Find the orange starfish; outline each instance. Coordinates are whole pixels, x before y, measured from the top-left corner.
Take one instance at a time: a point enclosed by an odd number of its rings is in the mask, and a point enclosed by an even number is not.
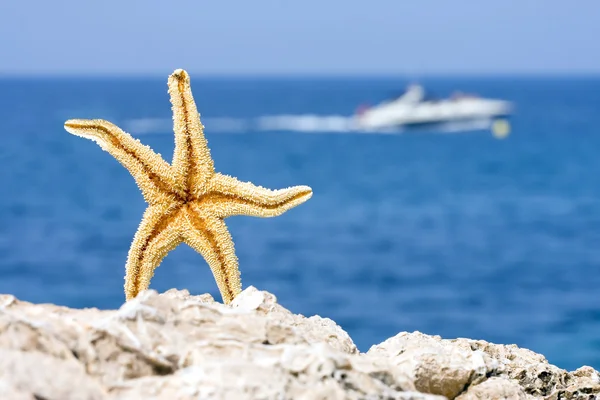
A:
[[[189,245],[203,256],[209,265],[225,303],[230,303],[241,290],[241,279],[232,239],[224,222],[224,218],[235,215],[266,217],[277,216],[309,199],[313,195],[309,186],[299,186],[278,190],[271,190],[215,172],[213,162],[203,132],[203,126],[192,95],[189,76],[184,70],[178,69],[168,78],[168,84],[173,113],[175,140],[174,156],[171,166],[149,147],[141,143],[110,122],[103,120],[67,120],[64,128],[72,134],[93,140],[113,156],[131,173],[149,206],[133,239],[126,264],[125,293],[127,300],[134,298],[141,291],[147,289],[154,272],[168,252],[183,242]]]

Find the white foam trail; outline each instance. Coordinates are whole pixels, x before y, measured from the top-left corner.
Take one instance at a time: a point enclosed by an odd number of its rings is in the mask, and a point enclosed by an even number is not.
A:
[[[138,118],[136,119],[130,119],[124,122],[123,129],[126,131],[136,135],[158,133],[164,133],[172,131],[172,120],[165,118]]]
[[[207,132],[230,133],[247,133],[255,131],[285,131],[309,133],[360,133],[399,134],[411,129],[391,128],[372,130],[366,130],[359,127],[353,116],[302,114],[297,115],[291,114],[267,115],[251,119],[221,117],[223,118],[201,118]],[[152,134],[172,134],[172,120],[168,118],[139,118],[126,120],[123,126],[125,130],[135,135]],[[426,132],[455,133],[476,130],[485,130],[490,129],[492,120],[488,119],[443,123],[436,126],[420,130]]]
[[[274,130],[282,130],[306,132],[332,132],[345,133],[357,130],[353,118],[339,115],[325,116],[307,114],[305,115],[273,115],[260,117],[256,119],[256,128],[263,131]]]
[[[169,118],[138,118],[125,121],[124,128],[126,131],[136,135],[172,133],[173,129],[173,121]],[[248,121],[236,118],[202,118],[202,122],[207,131],[214,132],[241,133],[249,130]]]
[[[251,128],[249,125],[247,120],[236,118],[226,118],[203,118],[202,122],[206,129],[214,132],[218,132],[239,133],[247,131]]]

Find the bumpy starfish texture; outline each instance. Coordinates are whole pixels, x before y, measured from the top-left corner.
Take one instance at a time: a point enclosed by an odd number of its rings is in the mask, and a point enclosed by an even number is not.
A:
[[[66,121],[65,128],[69,133],[93,140],[103,149],[111,154],[132,174],[148,205],[130,248],[126,264],[125,293],[127,301],[134,298],[139,292],[148,288],[155,270],[167,254],[183,241],[202,255],[210,267],[225,303],[230,303],[241,290],[241,279],[232,239],[224,222],[224,218],[235,215],[244,215],[260,217],[275,217],[308,200],[313,195],[309,186],[299,186],[278,190],[271,190],[215,172],[213,162],[203,132],[203,126],[192,95],[189,75],[183,70],[179,69],[169,76],[168,85],[174,120],[175,148],[172,162],[170,165],[151,149],[108,121],[75,119]]]

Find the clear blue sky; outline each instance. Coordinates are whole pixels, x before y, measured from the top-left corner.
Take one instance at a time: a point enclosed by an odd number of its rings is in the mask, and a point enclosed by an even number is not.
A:
[[[0,74],[148,74],[162,76],[179,67],[198,74],[341,74],[564,73],[600,73],[600,0],[233,0],[180,0],[176,1],[132,0],[0,0]]]

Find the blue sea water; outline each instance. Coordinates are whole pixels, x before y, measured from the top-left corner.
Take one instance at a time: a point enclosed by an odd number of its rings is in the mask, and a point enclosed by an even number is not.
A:
[[[570,370],[586,364],[600,369],[600,78],[432,78],[422,80],[426,87],[443,96],[455,89],[516,102],[511,136],[497,141],[488,131],[361,134],[346,132],[338,126],[363,102],[373,103],[404,87],[405,80],[389,78],[209,78],[192,76],[192,86],[217,170],[273,189],[304,183],[315,191],[311,200],[277,218],[231,217],[227,221],[236,244],[244,285],[274,292],[282,304],[294,312],[333,318],[349,333],[362,351],[401,331],[420,331],[448,338],[466,337],[527,347],[546,356],[550,362]],[[129,245],[146,206],[130,174],[96,143],[67,134],[62,125],[69,118],[103,118],[119,124],[170,161],[173,143],[165,79],[49,79],[1,78],[0,92],[0,293],[11,293],[24,300],[80,307],[117,308],[123,301],[124,266]],[[208,292],[220,300],[214,279],[202,257],[183,244],[166,257],[150,285],[159,292],[176,287],[197,294]],[[287,115],[268,130],[262,116]]]

